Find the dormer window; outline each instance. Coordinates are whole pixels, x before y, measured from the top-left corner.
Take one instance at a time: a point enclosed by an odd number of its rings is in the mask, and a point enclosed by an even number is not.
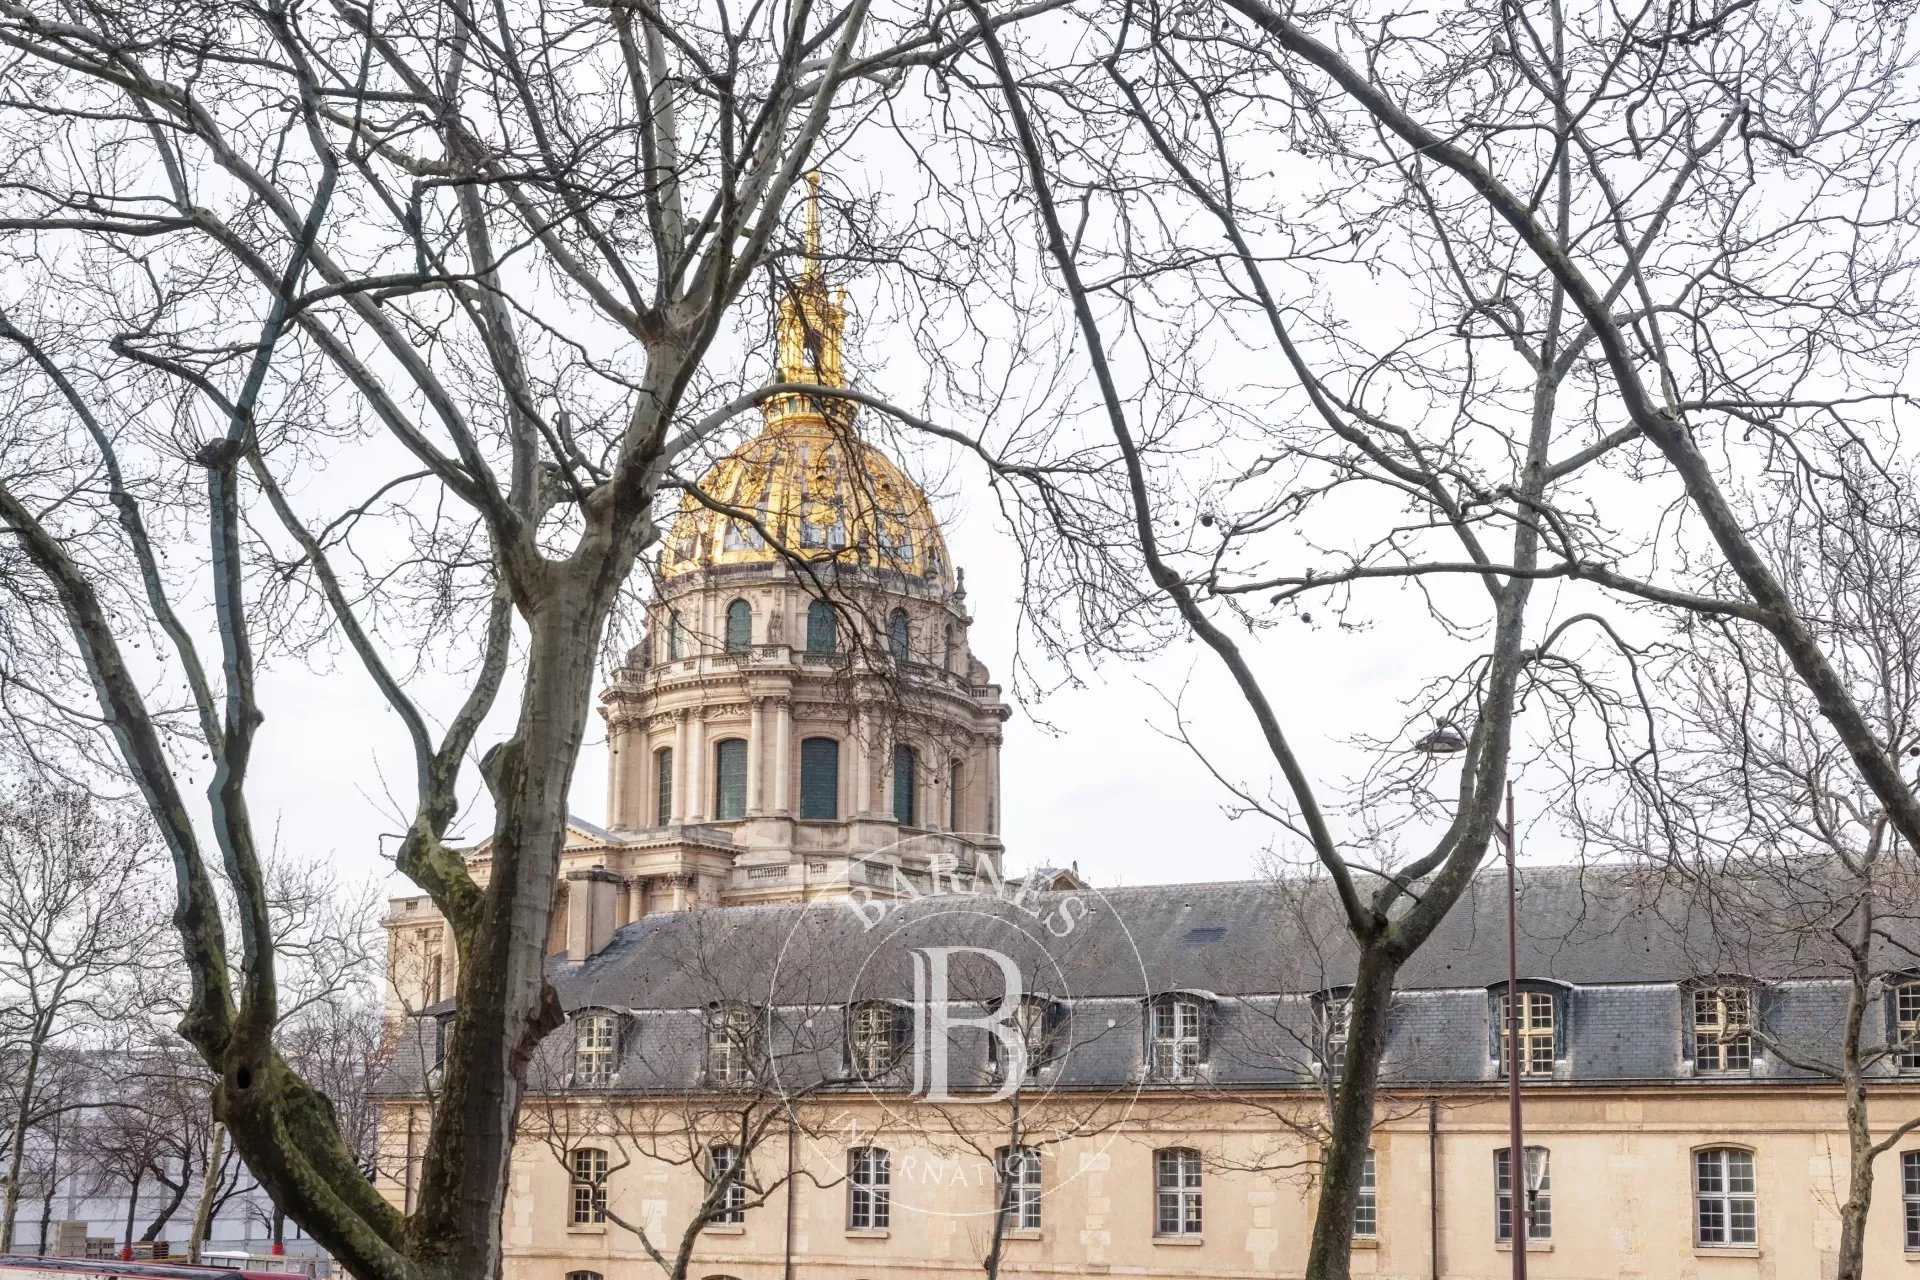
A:
[[[1059,1029],[1064,1017],[1064,1006],[1043,997],[1026,995],[1006,1017],[1007,1031],[989,1038],[989,1072],[995,1080],[1007,1079],[1011,1071],[1021,1072],[1016,1078],[1032,1080],[1040,1069],[1052,1061],[1056,1053]],[[1009,1061],[1008,1043],[1003,1042],[1002,1035],[1009,1036],[1020,1061]]]
[[[1191,1082],[1199,1077],[1201,1064],[1206,1060],[1206,1041],[1211,1012],[1211,1003],[1197,993],[1179,992],[1156,997],[1149,1007],[1148,1071],[1152,1079],[1165,1082]]]
[[[849,1012],[847,1051],[849,1069],[858,1078],[872,1080],[885,1076],[898,1064],[908,1041],[909,1025],[905,1010],[894,1004],[883,1001],[871,1001],[852,1006]]]
[[[1520,1075],[1524,1078],[1553,1076],[1564,1039],[1565,994],[1552,983],[1534,979],[1524,981],[1517,993],[1517,1005],[1510,1005],[1506,983],[1499,983],[1490,990],[1492,1049],[1499,1074],[1504,1077],[1509,1070],[1510,1032],[1517,1037]],[[1510,1022],[1517,1011],[1517,1020]]]
[[[1336,1081],[1343,1075],[1351,1024],[1351,988],[1339,987],[1317,993],[1313,998],[1316,1064],[1324,1079]]]
[[[758,1053],[759,1015],[752,1006],[736,1003],[715,1005],[708,1012],[707,1039],[707,1078],[715,1086],[736,1087],[751,1081]]]
[[[1702,1073],[1739,1073],[1751,1070],[1753,1059],[1753,1004],[1751,988],[1742,984],[1699,985],[1690,991],[1689,1003],[1694,1069]]]
[[[1889,993],[1891,1024],[1890,1043],[1893,1049],[1895,1067],[1902,1072],[1920,1072],[1920,977],[1909,975],[1890,987]]]
[[[603,1087],[611,1082],[616,1067],[618,1044],[618,1018],[614,1014],[597,1012],[576,1015],[574,1021],[575,1043],[574,1066],[574,1084],[581,1087]]]

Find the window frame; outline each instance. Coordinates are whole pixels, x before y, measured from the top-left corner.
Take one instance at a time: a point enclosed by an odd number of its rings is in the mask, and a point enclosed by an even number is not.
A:
[[[1190,1083],[1199,1079],[1207,1054],[1206,1034],[1210,1011],[1206,1000],[1194,992],[1172,992],[1156,996],[1149,1002],[1147,1036],[1148,1053],[1147,1072],[1150,1079],[1166,1083]],[[1182,1010],[1191,1010],[1191,1019],[1183,1019]]]
[[[807,656],[828,658],[837,657],[839,653],[839,619],[836,611],[831,603],[823,599],[812,599],[806,611],[804,652]]]
[[[996,1149],[995,1158],[997,1212],[1006,1219],[1005,1229],[1010,1232],[1039,1232],[1043,1227],[1044,1174],[1041,1149],[1035,1147],[1006,1145]]]
[[[709,1191],[723,1178],[732,1178],[712,1207],[713,1211],[707,1220],[707,1225],[743,1225],[748,1195],[743,1172],[734,1172],[744,1167],[738,1143],[716,1141],[708,1144],[705,1174]]]
[[[1316,1064],[1324,1080],[1330,1083],[1338,1081],[1342,1075],[1351,1032],[1352,992],[1350,987],[1329,988],[1316,994],[1313,999]]]
[[[1752,1029],[1754,1025],[1755,992],[1750,984],[1721,982],[1695,984],[1688,988],[1687,1014],[1692,1053],[1693,1070],[1698,1074],[1739,1075],[1751,1073],[1756,1055]],[[1744,1022],[1735,1014],[1735,1006],[1744,1006]],[[1703,1020],[1703,1009],[1709,1016]]]
[[[1693,1214],[1693,1238],[1695,1248],[1709,1250],[1732,1249],[1754,1249],[1758,1247],[1758,1171],[1752,1148],[1724,1145],[1695,1148],[1690,1154]],[[1719,1239],[1709,1239],[1705,1211],[1710,1203],[1718,1208]],[[1748,1186],[1745,1194],[1733,1189],[1736,1156],[1744,1163]],[[1735,1215],[1743,1202],[1748,1220],[1745,1239],[1736,1238]],[[1713,1189],[1707,1188],[1703,1176],[1710,1164],[1714,1166],[1719,1186]]]
[[[1519,1033],[1519,1048],[1522,1060],[1521,1079],[1552,1078],[1558,1058],[1563,998],[1558,991],[1523,986],[1518,989],[1523,1015]],[[1496,1022],[1496,1061],[1499,1078],[1506,1078],[1509,1070],[1508,1060],[1511,1042],[1506,984],[1502,983],[1494,991],[1494,1006]],[[1546,1009],[1547,1019],[1543,1026],[1537,1019],[1541,1007]],[[1542,1044],[1545,1048],[1544,1058],[1539,1054]]]
[[[1023,1081],[1035,1081],[1040,1069],[1055,1060],[1058,1028],[1066,1016],[1065,1006],[1050,998],[1034,993],[1022,993],[1010,1019],[1019,1033],[1024,1052],[1025,1066]],[[990,1078],[997,1080],[1008,1079],[1008,1067],[999,1035],[990,1035],[988,1039],[988,1070]]]
[[[1204,1176],[1198,1150],[1190,1147],[1157,1148],[1153,1154],[1154,1212],[1153,1233],[1157,1239],[1198,1237],[1204,1230]]]
[[[1552,1193],[1550,1148],[1539,1144],[1525,1144],[1522,1149],[1524,1159],[1530,1166],[1533,1154],[1539,1152],[1545,1165],[1542,1188],[1529,1207],[1527,1226],[1527,1244],[1546,1243],[1552,1241]],[[1497,1148],[1494,1152],[1494,1173],[1495,1243],[1513,1244],[1513,1216],[1515,1207],[1508,1147]]]
[[[919,792],[919,751],[909,743],[895,742],[892,754],[892,812],[894,821],[900,825],[911,827],[919,826]]]
[[[656,825],[662,828],[671,825],[673,820],[674,748],[670,745],[664,745],[654,750],[654,790]]]
[[[574,1088],[604,1088],[612,1084],[617,1076],[621,1046],[620,1016],[604,1009],[588,1009],[576,1012],[572,1018],[574,1035],[572,1077]]]
[[[1358,1239],[1375,1240],[1379,1238],[1376,1152],[1371,1148],[1366,1152],[1356,1197],[1352,1235]]]
[[[750,744],[745,737],[727,736],[713,742],[713,812],[715,821],[737,821],[746,818],[749,798],[747,784]],[[734,758],[736,771],[730,778],[727,767],[729,756]],[[735,784],[729,796],[729,783]],[[725,803],[731,797],[735,804]]]
[[[1920,1149],[1910,1149],[1900,1152],[1901,1194],[1903,1217],[1903,1251],[1909,1254],[1920,1254]]]
[[[729,602],[725,611],[724,646],[726,653],[733,656],[743,656],[750,652],[753,642],[753,608],[747,600],[737,597]]]
[[[848,1006],[845,1051],[849,1073],[859,1080],[872,1081],[885,1078],[898,1067],[903,1056],[903,1022],[905,1011],[894,1002],[883,1000],[869,1000],[854,1003]]]
[[[891,1203],[891,1156],[887,1149],[871,1145],[849,1148],[847,1155],[848,1180],[847,1231],[890,1231]]]
[[[1920,977],[1908,975],[1891,985],[1888,995],[1891,1026],[1890,1046],[1896,1071],[1903,1073],[1920,1072]]]
[[[736,1088],[751,1083],[759,1059],[760,1011],[753,1006],[738,1002],[721,1002],[710,1006],[707,1012],[705,1051],[705,1071],[707,1082],[715,1087]]]
[[[912,651],[911,638],[911,619],[903,607],[896,607],[888,613],[886,628],[888,653],[895,663],[905,663],[911,660]]]
[[[571,1194],[570,1201],[570,1225],[577,1227],[603,1225],[607,1219],[607,1196],[606,1183],[610,1170],[608,1152],[602,1147],[576,1147],[571,1151],[569,1165]]]
[[[840,767],[841,745],[839,739],[824,735],[811,735],[801,739],[799,746],[799,819],[803,821],[838,821],[840,817]],[[812,743],[827,743],[832,745],[832,784],[830,790],[831,812],[818,812],[811,803],[816,798],[808,788],[809,769],[808,748]]]

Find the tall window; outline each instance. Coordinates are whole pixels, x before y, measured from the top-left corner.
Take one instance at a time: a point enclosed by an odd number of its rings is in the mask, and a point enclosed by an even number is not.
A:
[[[1752,1069],[1751,992],[1741,985],[1694,989],[1691,994],[1695,1070],[1702,1072],[1743,1072]]]
[[[576,1225],[603,1224],[606,1219],[607,1197],[605,1185],[609,1169],[607,1151],[596,1148],[578,1148],[571,1154],[572,1184],[571,1221]]]
[[[566,1280],[603,1280],[601,1274],[594,1271],[578,1270],[567,1272]]]
[[[737,655],[748,653],[752,643],[752,609],[744,599],[735,599],[728,605],[726,614],[725,644],[727,653]]]
[[[949,671],[955,670],[955,661],[957,654],[957,637],[956,628],[950,623],[945,629],[942,658],[942,667]]]
[[[1920,981],[1910,981],[1897,986],[1893,992],[1895,1023],[1896,1065],[1900,1071],[1920,1071]]]
[[[1902,1196],[1904,1227],[1904,1249],[1910,1252],[1920,1252],[1920,1151],[1906,1151],[1901,1154]]]
[[[1522,1203],[1528,1213],[1527,1240],[1544,1241],[1552,1239],[1551,1197],[1549,1153],[1545,1147],[1529,1146],[1524,1148],[1525,1166],[1523,1172]],[[1509,1243],[1513,1237],[1514,1202],[1509,1155],[1510,1148],[1502,1148],[1494,1152],[1496,1199],[1496,1240]],[[1529,1204],[1526,1189],[1538,1186]]]
[[[854,1230],[881,1230],[890,1227],[890,1154],[884,1149],[873,1147],[857,1147],[848,1152],[848,1228]]]
[[[757,1011],[747,1004],[727,1003],[711,1009],[708,1016],[707,1072],[710,1083],[725,1086],[736,1086],[747,1082],[752,1076],[759,1026]]]
[[[1203,1031],[1206,1008],[1199,999],[1181,996],[1168,996],[1156,1000],[1151,1008],[1150,1074],[1156,1079],[1164,1081],[1190,1081],[1196,1078],[1203,1058]]]
[[[1350,1031],[1351,1006],[1349,993],[1344,990],[1322,992],[1316,999],[1314,1007],[1319,1058],[1325,1079],[1336,1082],[1343,1074]]]
[[[962,830],[963,794],[963,768],[961,762],[955,760],[950,770],[947,799],[948,803],[948,831],[958,832]]]
[[[708,1149],[707,1173],[710,1188],[719,1188],[717,1197],[713,1202],[714,1214],[709,1221],[719,1224],[737,1224],[743,1222],[747,1198],[747,1190],[741,1170],[740,1150],[738,1146],[726,1143],[714,1143]]]
[[[896,822],[909,826],[917,825],[918,758],[916,750],[908,744],[896,744],[893,753],[893,815]]]
[[[1355,1207],[1353,1233],[1357,1237],[1375,1239],[1378,1233],[1377,1193],[1375,1154],[1370,1150],[1366,1153]]]
[[[896,608],[889,613],[887,629],[889,652],[895,661],[904,662],[910,658],[910,625],[907,612],[900,608]]]
[[[1039,1068],[1051,1060],[1056,1050],[1055,1040],[1060,1018],[1060,1006],[1043,997],[1028,995],[1021,998],[1008,1020],[1022,1060],[1018,1063],[1009,1061],[1007,1051],[998,1035],[988,1038],[989,1068],[995,1079],[1005,1079],[1009,1071],[1020,1070],[1026,1079],[1032,1079]]]
[[[806,738],[801,742],[800,783],[801,819],[830,820],[838,818],[838,783],[839,743],[832,738]]]
[[[1553,993],[1521,991],[1520,996],[1520,1020],[1517,1028],[1522,1076],[1551,1076],[1554,1068],[1555,1048],[1555,1001]],[[1509,1036],[1509,1001],[1504,991],[1498,998],[1500,1071],[1504,1075],[1508,1070]]]
[[[1696,1242],[1703,1247],[1749,1247],[1757,1243],[1757,1191],[1752,1152],[1738,1148],[1712,1148],[1695,1152]]]
[[[725,739],[715,744],[715,782],[714,813],[716,820],[730,820],[744,817],[746,808],[748,745],[744,739]]]
[[[870,1002],[853,1006],[850,1011],[848,1034],[848,1060],[851,1070],[859,1077],[870,1079],[884,1075],[894,1067],[904,1044],[904,1014],[896,1006],[883,1002]]]
[[[1000,1147],[996,1154],[997,1181],[1000,1210],[1006,1217],[1006,1227],[1010,1230],[1038,1231],[1042,1225],[1042,1196],[1043,1178],[1040,1150],[1030,1147]]]
[[[616,1014],[582,1014],[575,1017],[575,1050],[574,1083],[583,1087],[605,1086],[612,1080],[617,1054],[618,1030]]]
[[[1186,1148],[1158,1149],[1154,1154],[1156,1200],[1155,1213],[1155,1234],[1161,1236],[1198,1235],[1202,1229],[1202,1175],[1199,1151]]]
[[[814,600],[808,605],[806,635],[806,654],[816,656],[831,656],[837,653],[837,620],[833,606],[825,600]]]
[[[673,748],[663,747],[655,751],[655,802],[656,824],[660,826],[670,825],[673,817]]]
[[[677,612],[670,611],[667,624],[668,630],[667,648],[669,661],[677,661],[682,657],[687,646],[684,627]]]

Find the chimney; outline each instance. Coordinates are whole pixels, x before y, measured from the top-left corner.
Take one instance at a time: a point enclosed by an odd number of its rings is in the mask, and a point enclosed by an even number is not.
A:
[[[567,893],[566,959],[572,962],[584,961],[604,949],[614,933],[621,880],[619,876],[598,865],[566,873]]]

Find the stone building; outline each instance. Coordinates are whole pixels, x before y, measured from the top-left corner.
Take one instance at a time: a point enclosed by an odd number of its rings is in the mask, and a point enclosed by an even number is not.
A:
[[[1002,697],[969,647],[966,594],[923,493],[833,405],[796,392],[768,400],[763,433],[717,464],[668,532],[644,639],[602,694],[612,748],[606,825],[573,824],[551,940],[553,981],[570,1018],[536,1062],[505,1217],[509,1280],[641,1280],[685,1247],[691,1280],[850,1280],[980,1274],[997,1253],[1002,1276],[1299,1276],[1315,1204],[1311,1155],[1343,1044],[1351,948],[1311,886],[1170,884],[1097,893],[1068,871],[1003,882],[999,836]],[[1531,1194],[1522,1191],[1525,1247],[1541,1280],[1809,1280],[1831,1273],[1848,1158],[1839,1090],[1765,1046],[1790,1040],[1830,1057],[1846,995],[1838,981],[1788,955],[1730,956],[1719,949],[1710,905],[1622,870],[1535,869],[1522,874],[1523,1045]],[[1502,886],[1480,884],[1400,976],[1353,1269],[1398,1280],[1505,1276],[1516,1218],[1500,1160],[1506,1141]],[[393,903],[394,1011],[405,1032],[384,1085],[382,1189],[411,1204],[442,1020],[458,984],[439,921],[423,898]],[[1874,1120],[1884,1130],[1920,1114],[1919,983],[1890,960],[1876,990]],[[780,382],[841,385],[841,301],[810,274],[780,310]],[[1874,1275],[1920,1262],[1920,1135],[1882,1157],[1868,1248]]]

